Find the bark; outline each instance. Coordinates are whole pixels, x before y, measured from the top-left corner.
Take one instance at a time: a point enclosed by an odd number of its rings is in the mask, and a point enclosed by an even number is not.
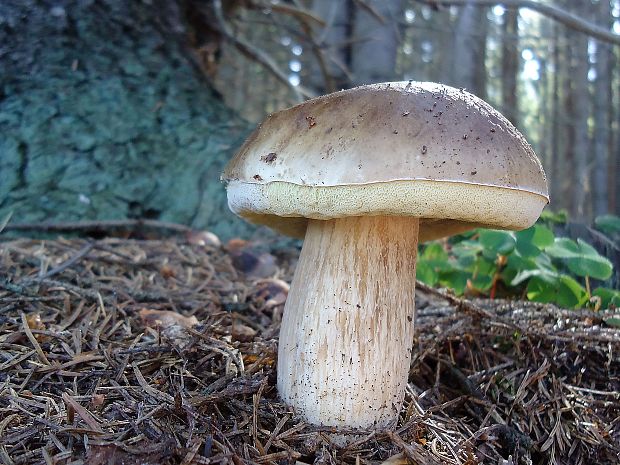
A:
[[[502,111],[504,115],[509,120],[516,126],[518,126],[518,119],[517,82],[517,77],[519,70],[518,29],[518,10],[514,9],[507,9],[504,14],[502,32]]]
[[[616,122],[616,130],[615,145],[610,158],[610,168],[609,172],[610,178],[610,198],[612,202],[609,209],[615,214],[620,216],[620,177],[618,174],[618,167],[620,164],[620,79],[617,79],[616,94],[615,116]],[[616,70],[616,76],[620,76],[620,67],[617,62],[620,62],[620,52],[616,51],[616,60],[614,61]]]
[[[486,16],[487,9],[470,4],[461,7],[453,35],[452,47],[454,51],[449,82],[453,86],[465,88],[479,97],[486,99],[486,68],[485,64],[486,52],[486,39],[488,22]]]
[[[217,50],[217,33],[186,13],[192,6],[190,0],[139,2],[118,0],[78,1],[11,0],[0,3],[0,134],[0,173],[0,218],[12,213],[14,222],[54,220],[58,221],[135,218],[149,218],[211,228],[218,234],[228,236],[246,231],[246,226],[229,214],[219,176],[224,163],[247,132],[247,126],[226,108],[204,78],[205,62],[190,51],[209,43]]]
[[[453,29],[458,14],[453,16],[450,11],[446,9],[445,11],[439,11],[433,14],[430,24],[433,37],[432,43],[436,48],[434,51],[433,64],[435,80],[447,84],[451,82],[452,78],[452,66],[454,58],[454,51],[452,46],[453,40],[453,34],[446,32]]]
[[[562,141],[560,131],[560,125],[561,115],[564,114],[561,105],[561,86],[562,66],[563,64],[561,50],[562,47],[561,42],[563,37],[557,24],[553,24],[552,28],[553,32],[553,49],[551,57],[554,71],[552,77],[551,122],[551,146],[550,159],[548,163],[549,170],[548,175],[550,194],[550,202],[554,209],[558,209],[561,204],[561,185],[559,173],[560,160],[562,152]]]
[[[589,183],[589,172],[588,159],[590,152],[590,143],[588,131],[588,119],[590,112],[590,97],[588,77],[589,66],[588,47],[588,39],[583,33],[570,33],[570,45],[573,53],[571,63],[570,78],[573,84],[572,91],[573,106],[572,110],[572,129],[574,133],[574,164],[572,168],[572,197],[571,212],[575,218],[584,219],[590,212],[586,204],[587,195],[590,188]],[[587,15],[587,4],[579,6],[581,14]]]
[[[325,21],[325,26],[311,31],[314,43],[312,53],[303,54],[311,60],[307,67],[309,71],[304,76],[304,82],[319,94],[333,92],[342,88],[350,87],[349,71],[351,66],[351,45],[350,38],[353,30],[354,8],[351,1],[313,0],[312,5],[312,12],[318,17]]]
[[[575,128],[576,124],[575,119],[576,110],[573,72],[573,63],[576,51],[573,46],[569,32],[564,29],[560,34],[562,42],[562,56],[561,67],[562,71],[560,85],[563,90],[562,97],[562,103],[563,107],[557,116],[559,146],[558,159],[556,164],[559,194],[556,198],[556,208],[566,208],[573,214],[573,189],[575,165],[575,147],[576,133]]]
[[[594,122],[595,126],[593,143],[594,153],[594,164],[592,180],[593,188],[593,207],[595,216],[602,215],[608,212],[608,167],[610,144],[610,114],[611,78],[611,70],[610,63],[612,51],[609,44],[598,42],[596,46],[596,76],[594,100]],[[600,0],[597,13],[600,24],[608,24],[611,17],[610,0]]]
[[[571,50],[567,45],[566,29],[557,24],[553,24],[553,52],[552,56],[554,73],[553,74],[551,108],[552,119],[551,154],[550,172],[548,173],[552,204],[554,211],[570,207],[570,198],[569,191],[572,178],[569,169],[573,159],[573,144],[574,134],[569,115],[572,115],[573,109],[571,83],[569,76],[569,63],[571,59]]]
[[[542,164],[545,168],[549,183],[549,179],[550,157],[549,142],[551,138],[550,124],[551,120],[549,113],[549,82],[547,64],[547,60],[543,58],[539,59],[540,68],[539,75],[540,100],[538,126],[536,129],[538,133],[538,143],[537,152]]]
[[[620,216],[620,177],[618,174],[618,167],[620,164],[620,79],[618,79],[616,93],[617,99],[615,108],[616,130],[614,147],[610,157],[610,168],[609,172],[610,178],[610,191],[609,195],[611,200],[610,211],[615,214]],[[615,62],[618,69],[618,58],[617,58]],[[620,70],[616,71],[616,75],[620,74]],[[619,53],[616,57],[620,56]]]
[[[358,7],[355,17],[353,33],[352,60],[352,68],[353,84],[357,85],[388,81],[393,79],[396,63],[397,51],[400,44],[397,19],[402,16],[402,0],[366,0],[367,8]]]

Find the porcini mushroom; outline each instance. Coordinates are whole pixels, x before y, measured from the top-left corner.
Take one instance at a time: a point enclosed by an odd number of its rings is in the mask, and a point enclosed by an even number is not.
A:
[[[477,227],[520,230],[533,224],[548,201],[546,180],[541,164],[524,138],[505,118],[486,103],[463,90],[432,83],[399,82],[364,86],[316,98],[269,116],[248,139],[224,171],[231,211],[250,221],[305,240],[284,310],[278,352],[278,389],[281,397],[309,422],[319,425],[351,428],[388,427],[397,419],[403,400],[410,365],[415,318],[414,307],[415,271],[418,242],[443,237]]]

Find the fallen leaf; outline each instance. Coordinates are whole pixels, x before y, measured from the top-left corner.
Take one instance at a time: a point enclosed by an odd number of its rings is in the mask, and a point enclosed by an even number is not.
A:
[[[93,394],[91,402],[91,404],[93,408],[98,409],[104,404],[105,400],[105,395],[103,394]]]
[[[130,464],[153,465],[158,465],[165,462],[166,458],[171,455],[172,448],[168,445],[162,444],[155,450],[148,450],[156,448],[146,446],[143,453],[138,454],[125,451],[120,447],[114,444],[104,445],[95,444],[90,447],[88,451],[85,463],[92,465],[119,465]],[[139,451],[139,446],[134,448]]]
[[[38,330],[44,330],[45,326],[42,321],[39,313],[30,313],[26,318],[27,323],[29,328],[31,329]]]
[[[170,341],[178,347],[182,347],[191,341],[186,330],[198,324],[198,319],[194,316],[187,317],[172,311],[145,309],[140,310],[139,315],[144,326],[156,330],[162,336]]]
[[[268,279],[263,279],[256,282],[256,290],[252,293],[255,300],[264,302],[264,307],[267,309],[284,304],[287,298],[290,289],[290,285],[284,281],[279,279],[270,278]]]
[[[215,247],[217,248],[221,247],[221,242],[218,236],[213,233],[209,231],[191,231],[186,234],[186,239],[189,244],[195,245]]]
[[[260,278],[267,278],[272,276],[277,272],[276,260],[274,256],[269,253],[257,251],[252,244],[246,241],[239,239],[231,239],[227,244],[225,248],[229,253],[231,257],[233,265],[237,270],[249,277]]]
[[[243,324],[239,323],[234,323],[232,327],[232,334],[234,339],[244,342],[250,341],[256,336],[257,332],[255,329]]]
[[[407,465],[412,463],[407,458],[404,454],[400,453],[393,456],[380,464],[383,465]]]
[[[190,328],[198,324],[197,318],[193,315],[188,317],[182,315],[176,312],[160,310],[153,310],[144,308],[140,310],[139,315],[144,326],[161,330],[165,330],[175,326],[178,326],[184,328]]]
[[[168,279],[172,277],[175,277],[175,271],[168,265],[163,265],[160,269],[160,273],[163,278]]]

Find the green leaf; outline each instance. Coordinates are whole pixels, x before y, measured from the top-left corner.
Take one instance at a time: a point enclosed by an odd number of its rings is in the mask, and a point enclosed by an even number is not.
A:
[[[608,280],[612,274],[613,268],[611,261],[599,254],[594,248],[584,241],[580,239],[577,240],[580,250],[580,256],[577,258],[568,259],[567,262],[568,268],[574,273],[579,276],[587,276],[602,280]]]
[[[434,286],[438,281],[438,275],[432,267],[426,262],[422,260],[419,260],[416,265],[416,275],[417,279],[430,286]]]
[[[594,248],[584,241],[578,238],[577,242],[567,238],[556,238],[553,244],[545,249],[546,253],[555,258],[564,259],[569,270],[578,276],[587,276],[602,280],[606,280],[611,276],[613,269],[612,263],[606,258],[600,255]]]
[[[483,274],[491,276],[495,274],[497,270],[497,266],[495,262],[488,260],[483,257],[479,256],[475,263],[474,270],[473,270],[475,274]]]
[[[545,248],[545,252],[550,256],[554,258],[574,258],[579,257],[579,247],[576,242],[568,238],[560,238],[555,238],[554,243]]]
[[[570,308],[581,306],[587,301],[588,297],[586,291],[579,283],[569,276],[565,275],[541,275],[532,276],[528,283],[527,292],[528,299],[541,302],[550,302],[555,303],[561,307]]]
[[[438,271],[452,269],[452,265],[449,261],[450,257],[439,242],[430,242],[422,251],[418,260],[418,265],[422,262],[427,269],[418,270],[418,273],[423,273],[418,276],[431,277],[430,272],[436,275]],[[437,281],[437,276],[433,280],[435,284]],[[418,278],[425,282],[423,278]]]
[[[488,291],[491,287],[493,283],[493,277],[485,274],[478,274],[470,279],[472,285],[477,291],[484,292]]]
[[[467,256],[475,256],[483,250],[483,246],[479,242],[472,240],[464,240],[457,243],[452,246],[451,251],[456,257]]]
[[[608,215],[604,215],[597,217],[594,221],[596,228],[605,233],[612,235],[616,234],[620,234],[620,217],[610,214]]]
[[[528,300],[543,302],[554,302],[557,297],[557,289],[559,286],[559,275],[550,276],[548,281],[537,274],[530,274],[527,278],[529,281],[527,286],[526,293]]]
[[[481,256],[479,256],[474,263],[473,267],[472,267],[470,280],[474,288],[482,292],[489,290],[492,284],[494,275],[497,271],[497,266],[494,261],[488,260]]]
[[[601,280],[608,279],[613,270],[611,262],[585,241],[566,238],[555,238],[551,229],[540,222],[528,229],[514,233],[503,231],[476,229],[464,234],[453,236],[446,242],[434,242],[421,247],[417,268],[418,279],[430,285],[440,285],[453,289],[456,294],[463,294],[467,289],[468,281],[477,291],[488,292],[497,273],[501,273],[502,291],[506,290],[514,296],[521,296],[524,290],[528,299],[544,302],[551,302],[564,307],[577,307],[587,305],[589,297],[595,297],[597,307],[600,298],[601,308],[620,307],[620,291],[602,288],[597,289],[589,296],[579,278],[586,276]],[[615,226],[618,218],[609,216],[597,220],[599,224]],[[547,216],[547,220],[566,221],[564,212],[553,217]],[[505,257],[505,265],[498,267],[498,255]]]
[[[557,275],[557,268],[552,264],[551,259],[545,253],[541,253],[535,257],[522,257],[516,250],[508,258],[506,267],[502,273],[503,280],[511,286],[518,286],[527,281],[531,276],[540,275],[544,280],[546,275]]]
[[[458,267],[464,270],[472,271],[477,258],[483,249],[483,246],[478,242],[471,240],[464,240],[452,246],[451,252],[456,258]]]
[[[419,262],[424,262],[429,267],[436,272],[440,270],[448,270],[452,268],[452,266],[449,261],[449,256],[440,243],[432,242],[425,246],[419,258]]]
[[[561,306],[570,307],[570,306],[577,307],[582,307],[587,302],[588,298],[586,290],[573,278],[567,275],[561,275],[560,278],[560,287],[559,287],[557,303]]]
[[[522,283],[534,277],[538,278],[538,280],[552,286],[557,286],[558,274],[547,270],[539,269],[532,269],[530,270],[523,270],[517,273],[510,283],[511,286],[517,286]]]
[[[525,270],[532,270],[540,268],[547,269],[554,269],[549,257],[546,254],[542,253],[534,257],[530,256],[526,257],[522,256],[519,252],[515,251],[508,258],[506,265],[506,270],[517,272]]]
[[[498,255],[508,255],[514,250],[516,243],[513,233],[505,231],[493,230],[480,230],[479,237],[480,242],[484,248],[483,253],[491,258],[495,258]]]
[[[462,295],[466,288],[469,277],[469,273],[459,270],[455,269],[450,271],[442,272],[440,274],[439,282],[441,286],[446,287],[451,289],[458,295]]]
[[[599,287],[592,292],[592,295],[601,298],[601,308],[604,309],[610,308],[612,305],[617,308],[620,308],[620,291],[603,287]]]
[[[437,242],[432,242],[427,244],[422,253],[420,257],[429,260],[440,260],[447,261],[449,257],[448,253],[445,250],[441,244]]]
[[[616,318],[617,317],[611,317],[613,318],[609,318],[602,320],[608,325],[614,327],[620,328],[620,317]]]
[[[540,217],[540,221],[546,221],[550,223],[565,224],[568,220],[568,212],[564,209],[557,212],[552,211],[547,209],[545,209],[542,213]]]
[[[467,240],[478,234],[479,229],[472,229],[474,230],[469,230],[448,238],[448,242],[451,244],[455,244],[464,240]]]
[[[554,243],[554,235],[552,231],[545,226],[540,225],[536,225],[524,230],[515,233],[517,251],[524,257],[534,257],[540,254],[542,249]]]

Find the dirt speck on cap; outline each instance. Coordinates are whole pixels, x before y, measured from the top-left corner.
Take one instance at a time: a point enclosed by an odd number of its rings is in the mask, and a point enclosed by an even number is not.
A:
[[[261,157],[261,161],[262,161],[269,164],[273,162],[277,159],[277,155],[275,152],[271,152]]]

